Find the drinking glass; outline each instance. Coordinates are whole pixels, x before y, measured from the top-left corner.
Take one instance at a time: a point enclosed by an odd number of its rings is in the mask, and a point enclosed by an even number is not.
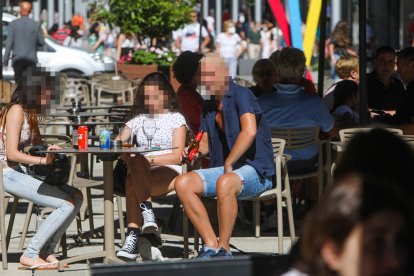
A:
[[[142,127],[143,131],[144,134],[148,142],[148,148],[151,149],[151,142],[154,136],[157,129],[156,128],[156,123],[155,119],[149,118],[145,118],[147,119],[144,119]]]
[[[135,132],[134,128],[131,128],[130,131],[130,136],[129,140],[125,141],[122,141],[122,147],[126,148],[130,148],[134,146],[134,138]],[[123,130],[124,132],[124,128],[120,128],[120,132],[119,134],[121,138],[122,135]]]

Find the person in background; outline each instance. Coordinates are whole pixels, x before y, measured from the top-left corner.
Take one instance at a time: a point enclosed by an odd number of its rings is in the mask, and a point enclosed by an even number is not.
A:
[[[336,125],[338,129],[350,128],[358,126],[360,123],[359,115],[358,111],[359,101],[358,93],[359,91],[357,83],[347,80],[341,81],[341,85],[338,85],[336,89],[332,92],[334,96],[334,103],[332,109],[332,113],[334,117]]]
[[[276,69],[275,64],[269,59],[259,59],[254,65],[252,69],[252,73],[253,79],[256,83],[256,85],[249,88],[253,93],[257,97],[274,92],[276,91],[275,84],[277,80]]]
[[[336,90],[346,90],[351,87],[355,87],[351,84],[347,84],[350,82],[353,82],[358,85],[359,83],[359,58],[356,56],[341,56],[338,60],[335,65],[337,74],[341,80],[333,84],[324,94],[323,101],[327,106],[330,111],[333,111],[335,98],[334,100]]]
[[[59,44],[63,45],[64,42],[67,36],[68,37],[71,33],[71,21],[67,21],[69,22],[65,22],[63,26],[56,31],[53,37]]]
[[[213,38],[214,40],[216,36],[215,26],[214,11],[214,9],[210,9],[209,12],[208,16],[204,19],[207,21],[207,29]]]
[[[100,23],[98,22],[94,22],[96,23],[93,23],[89,30],[89,37],[88,35],[89,46],[90,50],[94,51],[94,52],[102,54],[103,53],[105,48],[104,44],[105,40],[100,31]]]
[[[337,135],[337,130],[334,125],[334,119],[325,105],[320,98],[314,95],[304,92],[303,87],[300,83],[303,78],[305,67],[305,57],[302,50],[295,48],[283,48],[278,54],[275,62],[276,66],[277,83],[275,92],[263,95],[258,98],[258,102],[270,127],[286,128],[319,127],[321,133],[329,137],[333,137]],[[288,169],[290,174],[301,174],[315,171],[318,167],[318,149],[317,145],[311,145],[307,147],[299,149],[285,149],[284,153],[291,155],[292,159],[288,161]],[[307,201],[310,205],[318,200],[318,195],[317,182],[311,177],[312,181],[309,186],[307,197]],[[299,191],[302,183],[298,183],[296,187]],[[300,199],[299,192],[295,196]]]
[[[339,21],[336,25],[331,35],[330,43],[328,47],[331,64],[331,76],[333,80],[338,80],[338,76],[335,70],[335,65],[337,60],[342,56],[347,56],[351,55],[356,56],[356,52],[352,49],[351,44],[351,39],[349,35],[348,24],[346,21]]]
[[[280,39],[280,34],[278,30],[279,29],[275,27],[272,22],[266,20],[263,25],[261,32],[260,30],[261,38],[262,58],[269,58],[271,54],[279,49]]]
[[[304,92],[307,93],[314,95],[317,95],[317,93],[315,85],[312,81],[303,77],[302,77],[300,81],[299,80],[299,85],[303,87],[304,88]],[[277,60],[279,53],[280,55],[281,50],[276,50],[270,55],[269,60],[271,60],[276,66],[277,64]]]
[[[241,44],[241,40],[240,36],[236,33],[236,29],[232,21],[229,20],[224,22],[223,32],[218,35],[216,41],[216,51],[222,56],[229,67],[230,76],[233,78],[237,75],[237,69],[238,59],[240,55],[244,50],[243,46]]]
[[[400,79],[396,75],[395,69],[397,53],[396,53],[395,49],[389,46],[381,46],[376,50],[374,64],[374,69],[371,73],[367,74],[367,101],[369,109],[381,110],[388,114],[393,115],[398,105],[398,103],[405,91],[404,85]]]
[[[270,130],[253,94],[246,88],[236,85],[229,77],[229,70],[223,59],[216,55],[207,55],[200,61],[200,83],[207,89],[202,92],[207,96],[214,97],[215,101],[208,102],[204,109],[201,121],[200,131],[204,131],[198,150],[201,154],[209,153],[210,161],[208,169],[195,170],[177,177],[174,183],[177,194],[187,215],[204,242],[203,249],[198,253],[198,258],[231,257],[230,246],[230,240],[237,215],[237,199],[241,199],[254,197],[271,188],[272,184],[271,177],[275,175],[271,141]],[[199,197],[217,197],[217,208],[219,224],[219,236],[217,237],[212,228],[206,209]],[[182,155],[188,155],[185,150]]]
[[[260,31],[260,25],[253,21],[251,21],[249,31],[248,29],[247,35],[248,51],[248,55],[249,59],[257,59],[260,57],[261,51],[261,46],[260,42],[261,38]]]
[[[75,13],[77,14],[73,15],[72,20],[71,18],[72,26],[78,27],[81,32],[83,32],[84,28],[84,18],[79,14],[81,13]]]
[[[412,261],[414,244],[412,234],[414,229],[413,210],[410,198],[402,190],[395,187],[395,183],[371,176],[350,173],[337,180],[321,203],[313,210],[305,220],[299,246],[299,256],[292,269],[282,276],[331,275],[355,276],[394,275],[392,276],[412,275]]]
[[[215,52],[215,40],[214,36],[213,36],[208,28],[208,23],[204,18],[202,22],[203,27],[205,27],[208,33],[209,39],[210,39],[208,44],[207,44],[203,50],[203,53]]]
[[[388,116],[386,115],[374,117],[376,119],[382,122],[394,125],[412,124],[414,115],[414,47],[407,47],[400,51],[397,55],[397,72],[406,87],[405,91],[402,95],[398,103],[395,114],[392,116]]]
[[[175,79],[181,84],[177,91],[177,98],[179,109],[185,118],[188,126],[194,136],[198,133],[200,126],[200,121],[203,108],[203,99],[197,89],[197,72],[200,60],[202,59],[203,55],[198,53],[194,53],[190,51],[185,51],[178,56],[172,67]]]
[[[55,39],[56,39],[56,33],[59,28],[58,29],[58,24],[56,23],[55,22],[47,32],[49,36]]]
[[[184,27],[176,32],[175,37],[176,35],[175,44],[176,42],[175,48],[183,52],[188,50],[194,52],[198,52],[199,48],[199,44],[200,34],[202,38],[201,47],[202,52],[205,47],[209,43],[210,39],[208,35],[207,29],[204,27],[201,28],[201,35],[200,33],[200,25],[198,21],[197,11],[193,11],[190,13],[191,23],[184,25]]]
[[[132,33],[128,32],[124,34],[122,33],[118,36],[117,45],[117,55],[116,57],[118,62],[122,57],[128,56],[128,55],[132,56],[133,51],[134,51],[137,44],[137,39]]]
[[[45,116],[51,105],[52,101],[59,102],[55,97],[60,88],[58,78],[39,68],[33,67],[27,69],[19,79],[17,87],[13,94],[9,103],[0,111],[0,161],[4,175],[3,184],[5,192],[39,205],[56,209],[48,215],[34,235],[20,259],[20,264],[25,267],[33,269],[57,269],[57,260],[54,254],[54,249],[69,226],[78,213],[83,202],[82,193],[75,188],[66,184],[55,186],[36,179],[28,174],[28,165],[47,165],[53,162],[55,155],[48,152],[45,157],[27,155],[23,150],[26,146],[43,144],[38,126],[38,116]],[[56,145],[51,145],[46,149],[51,150],[61,149]]]
[[[76,48],[82,48],[83,44],[83,38],[79,33],[79,27],[77,26],[72,26],[70,35],[67,37],[66,38],[63,44],[65,46]]]
[[[135,141],[130,137],[134,135],[139,146],[147,145],[148,141],[144,134],[145,129],[144,122],[148,120],[155,120],[157,130],[152,140],[152,144],[174,149],[158,151],[150,153],[133,155],[127,154],[121,155],[120,159],[126,162],[127,167],[125,187],[127,216],[128,235],[120,251],[117,252],[116,256],[135,261],[139,256],[138,237],[141,232],[152,236],[151,239],[160,241],[155,234],[158,230],[152,206],[152,197],[166,194],[174,189],[174,180],[176,176],[182,173],[181,160],[181,154],[184,148],[186,139],[186,125],[184,117],[179,113],[174,90],[166,76],[158,72],[154,72],[144,77],[138,88],[131,111],[130,117],[118,139],[124,142]]]
[[[38,61],[37,56],[37,48],[45,44],[43,33],[39,23],[29,18],[29,14],[31,13],[31,3],[27,1],[22,1],[20,4],[20,13],[21,17],[12,21],[9,25],[9,32],[7,38],[5,50],[3,58],[3,66],[7,68],[11,52],[13,53],[12,60],[12,64],[14,71],[14,78],[16,82],[19,80],[23,73],[27,68],[34,67]]]

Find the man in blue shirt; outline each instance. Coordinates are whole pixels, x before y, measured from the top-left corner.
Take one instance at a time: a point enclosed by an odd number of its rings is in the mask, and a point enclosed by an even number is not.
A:
[[[270,131],[260,107],[251,91],[235,84],[229,77],[228,67],[222,58],[214,55],[208,55],[200,61],[200,83],[209,96],[214,96],[215,101],[211,101],[205,105],[201,120],[200,130],[204,132],[198,151],[202,154],[209,154],[210,158],[209,169],[197,170],[177,177],[174,184],[179,198],[187,215],[202,238],[205,245],[197,257],[201,258],[222,257],[231,256],[229,244],[237,214],[237,199],[253,198],[272,187],[271,177],[275,174]],[[206,210],[199,197],[217,197],[218,204],[219,238],[215,235]]]
[[[305,65],[305,56],[301,50],[294,48],[284,48],[277,57],[276,70],[279,79],[276,85],[276,91],[272,93],[264,95],[258,98],[258,102],[262,109],[268,122],[271,127],[291,128],[308,127],[320,127],[321,131],[326,133],[331,132],[334,128],[334,119],[325,105],[319,97],[304,92],[303,87],[298,84],[304,75]],[[292,156],[292,160],[305,160],[314,158],[317,154],[317,147],[315,145],[307,148],[293,151],[285,150],[286,153]]]

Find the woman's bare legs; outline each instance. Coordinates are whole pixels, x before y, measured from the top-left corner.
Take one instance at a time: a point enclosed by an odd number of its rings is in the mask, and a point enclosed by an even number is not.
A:
[[[138,211],[138,206],[141,202],[148,201],[152,201],[151,197],[163,195],[173,190],[174,188],[173,181],[178,174],[173,170],[167,167],[156,167],[152,168],[146,158],[141,155],[137,155],[129,160],[129,170],[130,174],[127,178],[126,188],[127,198],[127,217],[128,227],[140,228],[141,222],[141,215]]]

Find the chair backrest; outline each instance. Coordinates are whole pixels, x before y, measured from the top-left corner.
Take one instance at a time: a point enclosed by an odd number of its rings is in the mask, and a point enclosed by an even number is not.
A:
[[[46,134],[42,134],[41,137],[43,143],[46,144],[53,144],[57,145],[61,147],[72,147],[72,139],[68,136],[64,135]]]
[[[130,81],[126,80],[103,80],[97,85],[99,86],[105,91],[122,92],[127,89],[131,88],[132,84]]]
[[[283,154],[284,149],[286,142],[284,139],[276,138],[272,137],[272,142],[273,154],[274,156],[278,154]]]
[[[108,109],[109,114],[110,113],[114,113],[114,115],[109,115],[109,121],[112,122],[126,122],[126,118],[130,112],[131,110],[131,106],[130,106],[124,105],[126,106],[113,106]],[[112,129],[113,133],[117,133],[119,132],[119,128],[123,126],[124,125],[114,125]]]
[[[361,132],[367,132],[371,130],[373,128],[366,127],[368,128],[351,128],[343,129],[339,131],[340,141],[343,142],[349,142],[354,135]],[[388,131],[394,134],[399,136],[403,135],[403,131],[401,129],[393,128],[384,128]]]
[[[319,127],[312,127],[290,128],[285,128],[271,127],[271,132],[272,138],[279,138],[285,140],[285,148],[291,150],[295,150],[305,148],[311,145],[319,144]]]

